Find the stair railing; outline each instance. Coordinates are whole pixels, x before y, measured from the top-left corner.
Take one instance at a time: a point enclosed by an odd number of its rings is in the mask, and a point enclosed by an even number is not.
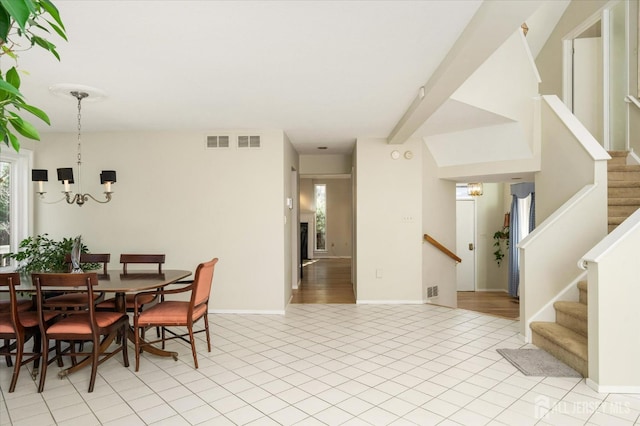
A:
[[[428,242],[431,244],[443,253],[458,263],[462,263],[462,259],[428,234],[424,234],[424,241]]]

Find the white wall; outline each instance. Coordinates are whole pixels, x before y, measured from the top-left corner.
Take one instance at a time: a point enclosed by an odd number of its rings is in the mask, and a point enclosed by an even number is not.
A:
[[[293,203],[297,204],[296,200],[298,196],[298,184],[299,178],[294,172],[299,169],[299,157],[286,134],[282,134],[283,138],[283,194],[281,198],[281,204],[284,214],[284,237],[282,244],[284,255],[284,264],[283,303],[286,307],[291,297],[293,288],[297,288],[300,271],[299,267],[300,239],[299,210],[297,207],[289,208],[287,204],[287,199],[291,199]],[[296,182],[292,182],[292,174],[295,175]]]
[[[358,249],[357,276],[357,303],[422,303],[421,271],[422,233],[421,211],[422,207],[422,142],[416,139],[401,145],[388,145],[385,139],[358,139],[356,143],[357,151],[357,165],[356,169],[357,183],[357,244]],[[390,154],[393,150],[412,151],[414,155],[412,159],[392,159]]]
[[[423,234],[427,233],[452,251],[456,253],[456,205],[455,182],[439,179],[437,175],[437,167],[429,149],[424,145],[422,153],[422,226]],[[439,290],[439,296],[428,301],[439,305],[457,307],[456,262],[428,243],[423,243],[421,252],[422,262],[422,281],[423,297],[426,301],[426,288],[437,285]]]
[[[352,160],[351,155],[333,155],[328,154],[324,155],[300,155],[300,173],[303,175],[319,175],[342,174],[350,174],[351,172]]]
[[[252,150],[227,149],[205,150],[205,135],[200,133],[104,133],[83,135],[83,188],[86,193],[102,194],[98,176],[101,169],[115,169],[118,175],[113,201],[102,206],[90,200],[82,207],[37,202],[35,210],[35,233],[49,233],[53,238],[69,237],[82,234],[83,240],[92,251],[112,253],[111,268],[119,268],[118,259],[121,252],[164,252],[167,256],[166,268],[194,269],[197,263],[215,256],[220,258],[216,271],[210,306],[214,310],[283,311],[286,297],[285,290],[291,278],[285,276],[291,256],[285,256],[289,226],[284,224],[286,188],[290,180],[289,174],[295,157],[281,130],[260,130],[263,148]],[[54,181],[56,167],[72,166],[76,157],[76,136],[71,134],[44,134],[42,142],[36,143],[35,168],[48,168],[52,181],[47,183],[48,200],[59,198],[61,185]]]

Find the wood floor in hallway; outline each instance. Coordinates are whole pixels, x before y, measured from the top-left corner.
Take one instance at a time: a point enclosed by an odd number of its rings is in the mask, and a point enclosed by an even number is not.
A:
[[[351,281],[351,259],[317,259],[305,261],[306,266],[303,267],[303,276],[301,284],[297,290],[293,290],[293,295],[291,303],[326,304],[351,304],[355,303],[355,298]]]
[[[352,304],[356,302],[351,281],[351,259],[332,259],[316,259],[305,261],[301,283],[298,289],[294,290],[291,303],[324,304]],[[519,304],[505,292],[458,292],[458,308],[475,311],[512,319],[519,318]]]
[[[495,291],[481,291],[479,292],[458,292],[457,295],[458,308],[479,312],[511,319],[516,319],[520,317],[519,304],[516,298],[511,297],[508,293]]]

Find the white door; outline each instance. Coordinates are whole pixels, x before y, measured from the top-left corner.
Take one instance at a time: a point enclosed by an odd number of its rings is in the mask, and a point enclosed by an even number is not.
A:
[[[456,254],[463,260],[456,267],[457,291],[475,291],[475,226],[476,222],[475,211],[475,202],[472,198],[471,200],[456,200]]]
[[[573,113],[597,140],[600,144],[604,146],[604,130],[603,125],[604,119],[603,104],[603,69],[602,40],[599,36],[591,38],[578,38],[572,41],[574,45],[573,64]]]

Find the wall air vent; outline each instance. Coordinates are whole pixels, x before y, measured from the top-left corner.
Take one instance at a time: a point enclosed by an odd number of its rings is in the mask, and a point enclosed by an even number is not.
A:
[[[253,149],[261,147],[261,137],[258,135],[242,135],[238,136],[237,143],[238,148],[253,148]]]
[[[221,135],[219,136],[207,136],[207,148],[229,148],[230,138],[230,137],[225,135]]]

